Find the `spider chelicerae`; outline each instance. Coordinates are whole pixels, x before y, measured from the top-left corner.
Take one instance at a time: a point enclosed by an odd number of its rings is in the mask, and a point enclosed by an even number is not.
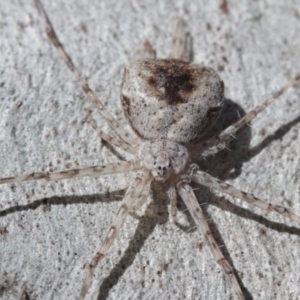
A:
[[[100,249],[87,267],[87,275],[82,288],[80,299],[84,298],[91,283],[94,271],[99,261],[105,256],[122,225],[127,214],[142,205],[150,192],[151,182],[156,181],[168,185],[168,196],[171,206],[171,217],[176,223],[177,209],[176,202],[177,192],[183,200],[196,224],[207,239],[217,263],[222,267],[237,298],[244,299],[244,297],[234,271],[223,255],[213,237],[206,220],[190,185],[192,181],[234,196],[268,211],[274,211],[300,223],[300,218],[285,208],[267,203],[235,188],[221,181],[198,169],[197,165],[192,162],[194,158],[207,157],[223,150],[238,130],[254,118],[299,79],[299,75],[269,99],[223,131],[201,143],[197,143],[198,139],[216,122],[223,105],[223,83],[214,70],[201,65],[188,63],[189,58],[186,40],[186,33],[184,23],[180,21],[175,35],[171,53],[169,59],[145,59],[134,62],[127,67],[124,73],[121,94],[122,105],[126,116],[136,135],[127,132],[106,109],[74,67],[73,63],[64,50],[39,2],[35,1],[39,11],[43,24],[49,37],[75,76],[78,82],[106,120],[116,132],[117,137],[113,137],[97,127],[93,119],[89,116],[90,122],[101,137],[112,145],[136,155],[136,159],[132,161],[54,173],[35,173],[28,175],[1,179],[0,183],[16,182],[41,179],[51,180],[119,173],[132,171],[136,172],[136,176],[129,186],[113,223]]]

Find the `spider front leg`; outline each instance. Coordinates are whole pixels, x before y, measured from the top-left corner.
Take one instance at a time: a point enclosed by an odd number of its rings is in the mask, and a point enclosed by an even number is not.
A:
[[[192,164],[188,173],[192,180],[200,184],[208,187],[213,188],[225,193],[236,197],[244,201],[254,205],[268,212],[273,211],[290,219],[300,224],[300,217],[291,212],[290,210],[282,206],[276,205],[271,204],[259,199],[248,193],[242,191],[222,181],[217,179],[206,173],[199,170],[197,165]]]
[[[233,270],[230,264],[225,258],[219,248],[214,238],[206,220],[202,210],[199,204],[197,199],[194,194],[191,187],[189,186],[187,177],[182,176],[177,182],[178,191],[180,195],[188,209],[195,223],[207,240],[209,244],[211,250],[216,261],[223,269],[226,275],[231,286],[233,292],[239,300],[245,299]]]
[[[99,250],[96,254],[91,262],[87,267],[87,273],[85,278],[83,284],[80,294],[80,300],[84,299],[92,282],[92,278],[96,267],[100,260],[104,258],[121,228],[127,215],[131,211],[134,204],[136,200],[141,194],[149,178],[149,171],[145,169],[142,169],[141,174],[136,177],[128,188],[119,208],[112,226],[110,228],[106,237]]]

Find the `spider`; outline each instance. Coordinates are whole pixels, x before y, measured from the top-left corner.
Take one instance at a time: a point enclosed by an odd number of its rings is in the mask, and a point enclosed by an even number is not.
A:
[[[76,79],[90,99],[97,107],[99,111],[116,133],[117,137],[113,137],[97,127],[95,121],[89,116],[90,122],[103,139],[112,145],[136,155],[136,160],[106,165],[53,173],[34,173],[27,175],[0,179],[0,184],[7,183],[41,179],[52,180],[128,172],[135,171],[136,175],[130,184],[118,211],[115,219],[101,247],[87,267],[87,274],[81,290],[80,299],[84,299],[89,289],[96,266],[107,253],[128,214],[143,204],[150,192],[151,182],[156,181],[168,185],[168,196],[171,206],[171,218],[176,222],[177,210],[177,192],[183,200],[196,224],[207,240],[216,261],[223,269],[235,296],[239,299],[245,299],[234,270],[224,257],[213,236],[199,204],[190,185],[192,181],[234,196],[240,199],[267,211],[274,211],[299,223],[300,218],[284,207],[267,203],[247,193],[241,191],[211,176],[207,173],[199,170],[198,166],[192,162],[195,157],[207,157],[215,154],[224,149],[234,136],[237,131],[249,122],[300,79],[300,74],[298,75],[270,98],[223,131],[205,141],[197,142],[213,125],[222,111],[224,92],[223,82],[215,71],[205,66],[189,63],[186,48],[186,34],[183,22],[179,23],[174,39],[171,53],[169,59],[150,59],[138,60],[132,63],[125,69],[121,93],[121,101],[126,116],[136,135],[127,132],[107,110],[75,68],[70,58],[59,41],[39,1],[35,0],[42,22],[49,37],[61,56],[73,73]]]

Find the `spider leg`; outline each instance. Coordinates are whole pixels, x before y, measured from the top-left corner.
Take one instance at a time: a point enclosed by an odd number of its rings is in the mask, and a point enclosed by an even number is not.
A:
[[[218,134],[209,139],[202,143],[196,146],[192,154],[199,156],[199,151],[202,157],[206,157],[217,153],[225,148],[228,143],[234,138],[234,134],[241,128],[248,123],[253,119],[261,112],[271,104],[278,98],[288,89],[297,83],[300,79],[300,74],[297,74],[292,80],[269,98],[252,110],[239,120]]]
[[[84,299],[92,282],[92,278],[96,267],[100,260],[104,258],[121,228],[127,215],[131,210],[136,200],[142,192],[144,187],[148,180],[149,176],[149,171],[145,169],[142,169],[142,173],[136,177],[127,190],[123,200],[122,201],[113,223],[109,230],[107,235],[99,250],[96,254],[91,262],[87,267],[87,273],[82,286],[79,299],[82,300]]]
[[[177,198],[175,186],[174,182],[172,181],[167,191],[167,194],[170,202],[171,220],[174,224],[177,220],[178,213],[177,204]]]
[[[120,148],[130,153],[135,154],[137,153],[137,149],[135,148],[139,145],[131,146],[129,145],[122,140],[118,138],[116,138],[106,133],[99,127],[97,125],[95,121],[92,117],[90,113],[89,113],[87,117],[88,121],[101,138],[108,142],[108,143],[112,145]]]
[[[99,166],[101,165],[96,166],[88,167],[80,169],[75,169],[58,172],[35,172],[30,174],[12,177],[2,178],[0,180],[0,184],[21,182],[26,181],[37,180],[44,179],[48,181],[54,181],[58,180],[74,178],[83,177],[89,177],[110,174],[123,173],[138,170],[141,166],[140,161],[121,161],[116,163],[112,163],[105,166]]]
[[[223,269],[232,289],[234,295],[240,300],[245,299],[242,292],[239,284],[233,270],[231,266],[225,258],[219,248],[214,238],[206,220],[202,210],[191,188],[188,183],[188,179],[182,176],[177,183],[177,187],[180,195],[188,209],[191,215],[197,226],[208,241],[210,247],[214,257],[216,261]]]
[[[172,46],[169,58],[174,59],[179,59],[184,61],[189,62],[192,60],[192,44],[191,37],[188,32],[186,26],[187,28],[186,23],[182,20],[180,20],[177,25],[177,26],[172,42]]]
[[[109,113],[109,112],[104,105],[89,86],[87,82],[84,79],[79,73],[75,67],[71,59],[64,49],[63,45],[60,42],[50,22],[50,21],[39,0],[33,0],[38,10],[39,15],[44,28],[50,40],[57,50],[59,54],[65,62],[73,74],[77,81],[84,91],[88,96],[93,104],[97,107],[100,113],[115,131],[121,139],[125,142],[130,145],[134,145],[138,143],[139,139],[133,136],[122,127],[113,115]]]
[[[144,46],[145,52],[147,56],[147,58],[156,59],[156,52],[154,48],[153,48],[151,43],[147,40],[144,42]]]
[[[227,194],[232,195],[242,200],[260,208],[268,212],[273,211],[290,219],[300,224],[300,217],[291,212],[290,210],[282,206],[276,205],[271,204],[259,199],[248,193],[242,191],[228,184],[217,179],[206,173],[199,170],[197,165],[193,164],[190,167],[189,175],[190,175],[192,180],[202,185],[212,188],[216,189]]]
[[[130,213],[134,213],[133,214],[141,208],[146,202],[149,195],[150,195],[151,189],[152,178],[150,177],[148,177],[147,181],[143,190],[143,191],[140,196],[134,204]]]

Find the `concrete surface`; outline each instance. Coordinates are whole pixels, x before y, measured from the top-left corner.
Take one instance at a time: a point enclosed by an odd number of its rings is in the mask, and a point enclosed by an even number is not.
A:
[[[130,61],[143,55],[145,40],[149,41],[157,51],[158,57],[166,57],[170,50],[171,37],[178,19],[182,18],[187,21],[194,41],[194,60],[208,65],[218,70],[226,85],[227,110],[223,114],[222,123],[226,124],[240,112],[248,111],[284,84],[300,70],[300,5],[296,1],[197,1],[109,1],[62,1],[43,1],[55,29],[75,63],[107,106],[119,119],[123,121],[119,98],[119,88],[123,68]],[[15,0],[1,2],[0,77],[0,178],[37,171],[48,171],[102,164],[119,160],[119,154],[103,143],[90,126],[84,122],[85,110],[92,107],[47,39],[31,1]],[[122,175],[51,182],[43,181],[3,185],[0,189],[0,299],[75,299],[78,295],[84,275],[84,264],[89,262],[103,240],[117,210],[122,192],[131,177]],[[231,291],[221,269],[215,263],[207,245],[192,223],[189,229],[183,230],[169,222],[166,200],[158,191],[140,219],[129,218],[109,253],[98,267],[88,299],[188,299],[232,299]],[[203,188],[196,191],[200,201],[212,205],[203,205],[216,239],[235,268],[244,287],[246,299],[300,299],[300,225],[243,204],[238,200]],[[239,134],[239,140],[230,145],[230,149],[201,165],[212,174],[262,198],[291,208],[300,215],[300,85],[290,90]],[[95,110],[94,116],[101,127],[109,130]]]

